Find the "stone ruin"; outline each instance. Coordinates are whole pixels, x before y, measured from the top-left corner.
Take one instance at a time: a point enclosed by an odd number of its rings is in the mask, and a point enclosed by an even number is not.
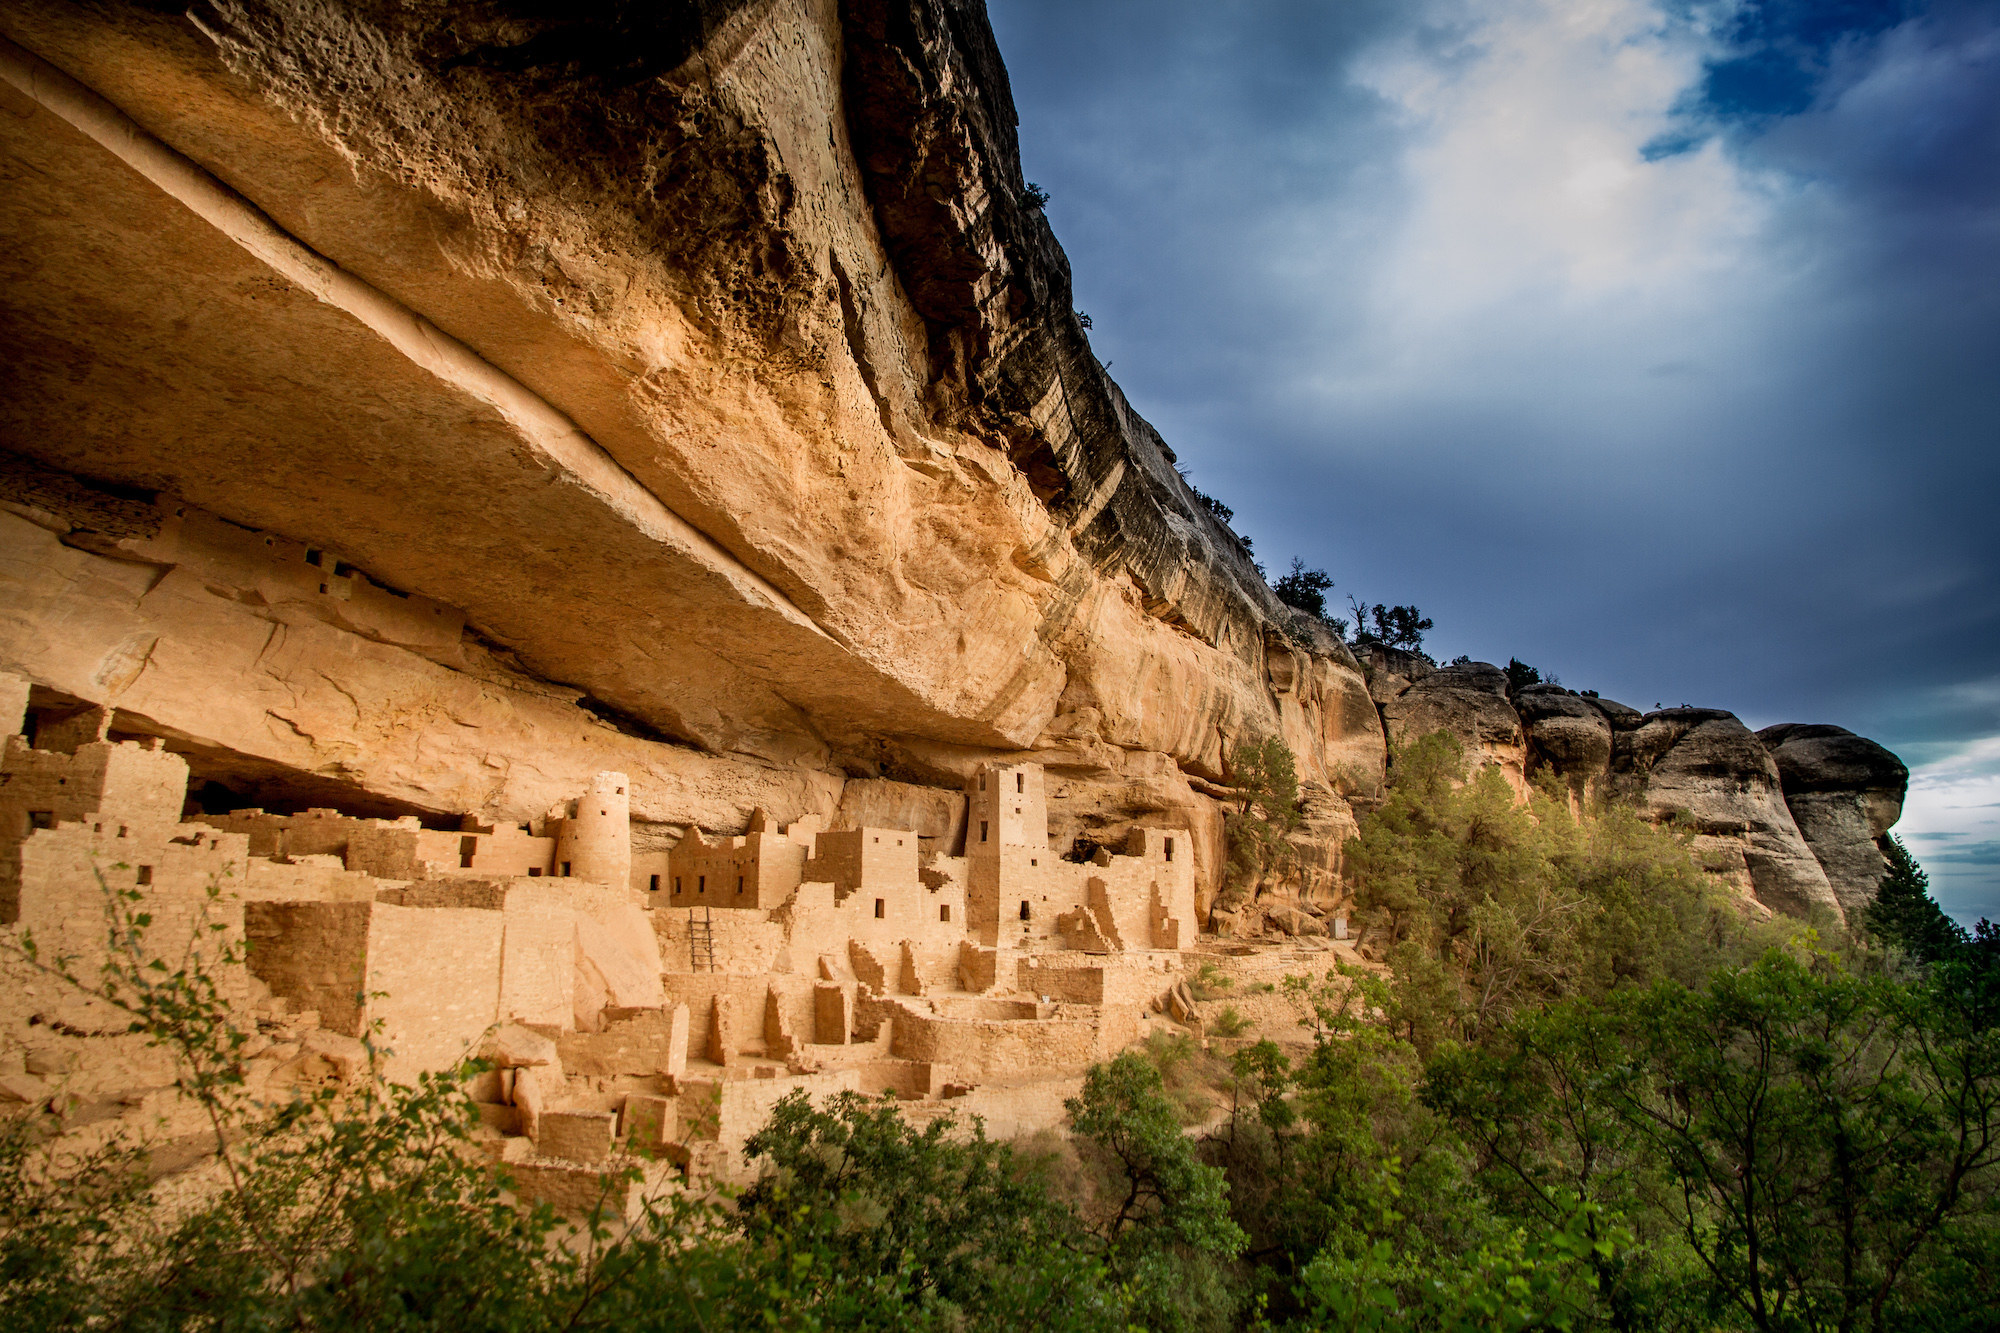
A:
[[[780,829],[760,810],[743,836],[711,838],[694,828],[670,850],[633,856],[626,775],[599,772],[584,792],[525,826],[462,821],[459,830],[425,828],[418,817],[354,818],[333,809],[186,814],[189,764],[155,739],[110,739],[111,713],[99,708],[42,722],[22,736],[27,685],[10,677],[0,759],[0,926],[89,975],[105,960],[105,892],[130,889],[152,920],[146,952],[162,957],[242,943],[242,967],[216,963],[226,996],[260,1032],[250,1059],[253,1086],[271,1089],[355,1080],[375,1045],[386,1077],[405,1082],[480,1055],[495,1066],[472,1081],[486,1151],[508,1166],[524,1194],[575,1207],[594,1200],[607,1159],[643,1146],[655,1178],[727,1178],[741,1171],[741,1145],[789,1091],[897,1093],[916,1115],[948,1105],[1005,1128],[1048,1124],[1078,1074],[1135,1041],[1177,988],[1195,931],[1195,873],[1186,829],[1135,828],[1125,851],[1064,860],[1050,846],[1041,766],[990,763],[966,783],[963,847],[921,847],[917,831],[890,827],[823,828],[810,816]],[[0,1081],[0,1099],[54,1109],[67,1129],[156,1113],[170,1098],[171,1071],[103,1005],[7,954],[0,986],[0,1026],[30,1037]],[[181,1126],[181,1147],[200,1153],[200,1128]]]

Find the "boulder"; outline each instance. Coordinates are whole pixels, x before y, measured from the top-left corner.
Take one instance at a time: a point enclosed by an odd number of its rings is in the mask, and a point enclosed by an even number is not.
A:
[[[1836,725],[1780,724],[1756,733],[1778,766],[1784,799],[1805,841],[1821,865],[1837,898],[1849,915],[1870,903],[1887,868],[1878,843],[1900,816],[1908,780],[1908,769],[1890,750]]]
[[[555,1040],[520,1024],[504,1024],[495,1029],[487,1038],[481,1050],[481,1057],[502,1069],[532,1067],[559,1066],[558,1047]]]
[[[1323,936],[1328,933],[1325,923],[1310,913],[1293,906],[1283,906],[1265,909],[1265,916],[1272,930],[1291,937],[1314,936]]]
[[[1536,684],[1515,693],[1513,703],[1526,735],[1531,765],[1551,768],[1577,792],[1590,792],[1609,775],[1612,746],[1612,724],[1604,711],[1593,702],[1555,685]]]
[[[1635,797],[1652,818],[1681,817],[1700,835],[1697,847],[1707,865],[1771,908],[1804,918],[1819,909],[1845,916],[1822,868],[1806,844],[1784,800],[1777,765],[1762,743],[1734,715],[1720,710],[1677,708],[1647,714],[1641,727],[1614,733],[1613,783]]]
[[[1426,655],[1376,644],[1357,644],[1352,651],[1365,676],[1368,690],[1375,703],[1384,704],[1399,696],[1417,680],[1429,675],[1437,669],[1434,662]]]

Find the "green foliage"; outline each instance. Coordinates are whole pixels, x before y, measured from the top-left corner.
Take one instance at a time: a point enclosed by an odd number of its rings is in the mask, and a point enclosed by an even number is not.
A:
[[[843,1093],[816,1109],[801,1091],[779,1102],[768,1124],[749,1140],[745,1153],[774,1169],[739,1199],[737,1227],[769,1265],[783,1271],[813,1271],[823,1283],[808,1303],[822,1309],[837,1290],[844,1293],[842,1322],[896,1327],[906,1319],[1022,1329],[1118,1327],[1122,1307],[1099,1261],[1076,1250],[1076,1218],[1049,1192],[1042,1163],[1022,1160],[1011,1147],[989,1141],[976,1123],[966,1138],[947,1117],[918,1130],[903,1120],[892,1104]]]
[[[1553,673],[1545,676],[1536,668],[1511,657],[1505,670],[1510,694],[1517,692],[1531,685],[1542,683],[1553,685],[1561,684],[1559,680]]]
[[[1307,568],[1299,557],[1292,560],[1290,571],[1271,585],[1274,593],[1287,605],[1322,620],[1326,614],[1325,593],[1334,586],[1332,578],[1325,571]]]
[[[1441,731],[1419,738],[1396,755],[1389,797],[1347,844],[1346,865],[1369,938],[1386,950],[1398,984],[1385,1010],[1394,1026],[1427,1053],[1444,1039],[1465,1039],[1527,1007],[1573,995],[1597,995],[1667,975],[1691,983],[1722,955],[1747,956],[1762,943],[1680,841],[1619,806],[1576,812],[1567,793],[1543,785],[1522,803],[1496,767],[1466,777],[1462,747]]]
[[[1195,973],[1188,978],[1189,989],[1197,1000],[1215,999],[1227,993],[1233,988],[1235,979],[1212,961],[1203,961]]]
[[[1639,1328],[1683,1322],[1769,1329],[1978,1327],[1971,1313],[1993,1297],[2000,1235],[2000,1035],[1971,1021],[1949,994],[1927,982],[1852,974],[1822,954],[1801,959],[1775,949],[1747,966],[1720,968],[1699,988],[1664,981],[1593,1004],[1578,1000],[1523,1017],[1478,1049],[1453,1051],[1431,1062],[1424,1097],[1477,1144],[1491,1196],[1505,1208],[1552,1223],[1575,1198],[1634,1219],[1640,1251],[1599,1269],[1610,1312]]]
[[[1883,943],[1902,950],[1921,963],[1934,963],[1954,957],[1971,943],[1969,933],[1945,914],[1930,895],[1928,876],[1899,837],[1891,835],[1882,849],[1889,865],[1874,899],[1865,912],[1865,929]]]
[[[1225,833],[1229,851],[1227,882],[1234,895],[1251,895],[1267,878],[1285,873],[1292,866],[1293,854],[1287,838],[1299,828],[1304,819],[1293,755],[1282,740],[1272,737],[1239,745],[1230,758],[1231,779],[1241,799],[1241,807],[1225,816]]]
[[[1357,643],[1373,643],[1415,652],[1422,651],[1424,634],[1433,628],[1433,621],[1411,605],[1370,604],[1350,597],[1349,602]]]
[[[1224,1172],[1201,1161],[1164,1089],[1159,1069],[1137,1053],[1128,1052],[1089,1071],[1080,1095],[1064,1103],[1077,1138],[1092,1146],[1105,1185],[1088,1218],[1106,1258],[1125,1286],[1141,1326],[1158,1329],[1226,1327],[1238,1300],[1228,1267],[1245,1246],[1245,1235],[1230,1217]]]
[[[1210,1026],[1215,1035],[1227,1039],[1232,1039],[1241,1035],[1249,1026],[1249,1022],[1232,1006],[1226,1006]]]
[[[1447,1263],[1426,1262],[1399,1251],[1388,1239],[1376,1239],[1357,1255],[1330,1252],[1317,1257],[1304,1271],[1300,1287],[1313,1327],[1374,1333],[1407,1330],[1436,1330],[1445,1333],[1528,1330],[1567,1330],[1591,1326],[1598,1285],[1596,1266],[1615,1259],[1625,1235],[1617,1226],[1604,1226],[1591,1206],[1583,1204],[1553,1229],[1516,1228]]]

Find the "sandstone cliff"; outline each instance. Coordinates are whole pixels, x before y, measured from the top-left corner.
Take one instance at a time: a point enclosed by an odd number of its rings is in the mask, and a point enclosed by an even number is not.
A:
[[[1311,887],[1332,891],[1355,807],[1379,793],[1391,743],[1442,726],[1522,784],[1546,766],[1586,793],[1620,792],[1693,822],[1716,868],[1779,910],[1851,907],[1871,889],[1872,850],[1901,803],[1902,769],[1878,747],[1850,762],[1829,728],[1750,733],[1728,714],[1682,709],[1647,716],[1555,689],[1511,692],[1498,669],[1351,649],[1276,601],[1240,542],[1193,499],[1167,446],[1107,377],[1072,309],[1067,260],[1023,184],[1006,74],[978,0],[709,0],[640,7],[247,0],[189,10],[32,0],[0,12],[1,443],[9,453],[0,528],[0,669],[31,678],[45,716],[88,703],[115,709],[114,734],[165,736],[215,802],[526,820],[603,769],[629,773],[639,841],[744,829],[752,815],[902,821],[931,838],[962,836],[962,784],[983,763],[1028,757],[1048,768],[1051,836],[1111,843],[1136,823],[1192,826],[1204,894],[1216,885],[1229,754],[1239,740],[1282,734],[1309,786]]]

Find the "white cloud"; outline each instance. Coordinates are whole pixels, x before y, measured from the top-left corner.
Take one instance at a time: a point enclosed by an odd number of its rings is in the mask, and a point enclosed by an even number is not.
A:
[[[1988,736],[1973,742],[1953,757],[1913,769],[1903,816],[1895,829],[1930,873],[1935,898],[1967,924],[1981,916],[2000,919],[2000,736]]]
[[[1674,107],[1699,80],[1712,41],[1695,25],[1670,21],[1648,0],[1496,0],[1460,10],[1451,26],[1408,31],[1360,62],[1357,77],[1390,105],[1410,142],[1400,161],[1408,198],[1370,277],[1367,346],[1329,372],[1325,388],[1350,399],[1401,398],[1422,390],[1544,400],[1552,391],[1586,406],[1598,384],[1622,405],[1614,419],[1632,428],[1647,417],[1631,410],[1634,393],[1667,405],[1686,399],[1685,376],[1728,372],[1765,333],[1789,280],[1786,264],[1773,262],[1770,224],[1789,187],[1780,176],[1749,168],[1713,140],[1697,150],[1647,162],[1644,147],[1674,127]],[[1617,433],[1599,435],[1587,405],[1580,424],[1605,448],[1618,447]],[[1660,433],[1641,429],[1630,443],[1661,444]],[[1676,367],[1680,375],[1644,377],[1659,366]]]

